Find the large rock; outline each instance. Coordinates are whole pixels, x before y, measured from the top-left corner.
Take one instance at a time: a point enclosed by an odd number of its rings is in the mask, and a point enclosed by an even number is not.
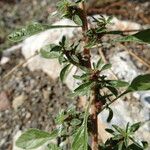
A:
[[[74,34],[75,31],[77,31],[76,28],[62,28],[60,29],[50,29],[43,32],[37,35],[35,35],[25,40],[22,47],[22,53],[26,59],[27,59],[34,55],[36,51],[38,51],[44,46],[48,44],[53,43],[58,44],[58,43],[62,38],[64,35],[68,37],[68,38],[72,38]],[[61,67],[57,60],[55,59],[52,60],[43,58],[39,55],[38,55],[29,60],[27,63],[28,66],[31,71],[37,70],[41,70],[46,73],[53,79],[54,79],[58,78]],[[75,25],[75,23],[67,19],[64,19],[60,21],[55,23],[54,25]]]

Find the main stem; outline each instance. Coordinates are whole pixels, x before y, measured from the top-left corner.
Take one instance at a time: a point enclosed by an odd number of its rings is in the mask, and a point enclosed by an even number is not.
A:
[[[92,145],[91,146],[92,150],[98,150],[98,117],[96,103],[97,105],[96,94],[96,90],[94,87],[92,90],[91,102],[92,101],[90,109],[91,110],[90,114],[91,112],[91,123],[92,127],[91,134],[91,141]],[[82,30],[83,32],[85,45],[87,44],[89,40],[87,36],[86,37],[86,33],[88,30],[88,24],[87,19],[86,6],[85,2],[82,2],[80,6],[80,9],[81,7],[83,13],[82,14],[82,19],[83,23]],[[83,52],[84,56],[85,57],[86,57],[88,61],[87,62],[87,68],[91,68],[91,61],[90,56],[91,58],[90,51],[88,48],[84,48]]]

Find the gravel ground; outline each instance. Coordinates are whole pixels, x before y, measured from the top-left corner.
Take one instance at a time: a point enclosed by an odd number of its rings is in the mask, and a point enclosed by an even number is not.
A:
[[[7,107],[7,110],[0,111],[0,150],[7,150],[11,149],[12,142],[12,138],[18,130],[24,130],[28,128],[36,128],[45,130],[49,131],[54,128],[54,119],[56,115],[61,108],[66,108],[71,101],[67,97],[67,92],[69,92],[67,88],[58,81],[53,81],[45,74],[40,71],[36,72],[31,72],[25,67],[20,69],[11,76],[4,84],[0,89],[1,101],[8,101],[7,105],[4,103],[0,102],[0,105],[6,105],[2,108]],[[16,64],[17,60],[21,55],[18,50],[18,53],[13,55],[13,60],[9,63]],[[6,64],[4,68],[11,69],[10,64]],[[7,71],[1,68],[2,69],[1,76]]]

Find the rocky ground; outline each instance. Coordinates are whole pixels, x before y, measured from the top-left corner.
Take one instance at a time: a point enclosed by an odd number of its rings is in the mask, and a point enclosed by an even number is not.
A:
[[[54,128],[54,119],[60,108],[66,108],[71,101],[67,98],[67,93],[68,89],[58,81],[53,81],[49,76],[44,73],[40,71],[31,72],[25,67],[18,70],[4,83],[1,83],[0,94],[0,150],[11,150],[12,142],[12,138],[18,130],[24,130],[28,128],[36,128],[45,130],[49,131]],[[15,59],[15,61],[10,61],[11,65],[7,64],[1,68],[1,78],[7,71],[5,70],[10,70],[13,63],[21,61],[20,57],[21,55],[18,50],[18,53],[12,54],[12,60]]]
[[[14,72],[11,75],[7,80],[3,80],[5,75],[19,63],[25,60],[19,48],[10,54],[10,61],[3,65],[2,63],[0,66],[0,76],[1,80],[0,87],[0,150],[12,150],[12,140],[14,135],[20,130],[24,130],[28,128],[36,128],[46,130],[48,131],[54,129],[54,119],[60,108],[66,108],[72,101],[68,99],[67,95],[69,91],[67,87],[61,84],[58,80],[54,81],[46,74],[41,71],[36,71],[32,72],[26,67],[20,67]],[[36,20],[42,22],[49,22],[48,17],[50,12],[55,11],[55,7],[54,1],[50,0],[51,1],[43,0],[44,1],[36,0],[31,1],[27,0],[16,0],[6,3],[0,0],[0,7],[3,9],[0,9],[0,22],[1,28],[0,33],[0,39],[1,49],[3,50],[11,45],[11,44],[6,41],[6,35],[11,31],[18,27],[31,21],[32,20]],[[142,4],[139,0],[133,3],[129,0],[128,5],[122,7],[118,4],[110,6],[115,10],[112,13],[123,19],[130,19],[145,25],[150,24],[148,14],[150,14],[148,7],[150,6],[150,2],[145,0]],[[149,46],[131,44],[130,47],[127,43],[126,46],[136,52],[139,57],[149,62],[150,59]],[[142,64],[134,57],[129,56],[130,59],[141,72],[148,72],[148,67]],[[133,99],[132,104],[130,101],[130,106],[132,107],[132,111],[137,112],[143,108],[142,104]],[[112,47],[110,52],[110,48],[107,44],[103,48],[104,54],[108,55],[107,59],[109,60],[112,55],[115,51],[116,47]],[[116,9],[128,11],[129,10],[125,7],[131,5],[132,9],[136,5],[132,11],[127,13],[129,15],[119,14],[118,15]],[[140,9],[140,13],[144,15],[140,21],[139,15],[130,15],[136,10],[138,13]],[[93,6],[93,9],[91,6],[89,13],[96,13],[97,7]],[[99,11],[107,12],[99,6]],[[118,46],[119,52],[123,51],[123,48]],[[136,113],[131,114],[136,118]],[[137,106],[139,110],[133,110],[136,109]],[[149,103],[149,99],[147,99],[148,103],[146,105]],[[42,13],[39,11],[41,9]],[[2,56],[0,53],[0,58]]]

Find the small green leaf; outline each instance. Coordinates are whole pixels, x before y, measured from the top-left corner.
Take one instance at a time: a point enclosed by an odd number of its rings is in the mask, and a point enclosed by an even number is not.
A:
[[[118,150],[124,150],[122,149],[123,147],[123,141],[122,141],[118,143]]]
[[[77,25],[82,26],[83,24],[81,19],[78,15],[74,15],[73,18],[73,20]]]
[[[40,52],[41,56],[45,58],[50,59],[58,58],[60,54],[59,52],[55,51],[50,51],[57,45],[51,44],[49,45],[47,45],[42,48],[41,48]]]
[[[89,82],[87,82],[82,84],[77,88],[73,91],[78,95],[83,95],[87,93],[88,91],[88,89],[89,91],[92,85],[93,85],[91,81]]]
[[[150,74],[146,74],[144,75],[140,75],[133,79],[133,80],[126,91],[127,93],[130,92],[139,91],[150,90]]]
[[[110,64],[106,64],[102,67],[101,71],[106,70],[111,68],[113,66]]]
[[[51,53],[52,51],[56,52],[60,52],[62,48],[63,47],[61,47],[57,45],[51,44],[53,45],[51,49]]]
[[[87,126],[87,122],[89,114],[88,111],[89,111],[89,107],[88,107],[84,115],[84,120],[81,126],[77,131],[74,136],[72,146],[72,150],[88,150],[88,135]]]
[[[62,124],[64,121],[68,116],[68,114],[66,114],[65,115],[64,110],[63,111],[62,109],[56,117],[55,122],[58,124]]]
[[[139,122],[137,123],[136,123],[132,125],[131,124],[130,131],[132,133],[133,133],[137,131],[140,127],[142,124],[143,123]]]
[[[71,64],[68,64],[61,70],[60,74],[60,78],[63,83],[66,77],[69,72],[69,67],[70,69]]]
[[[106,86],[111,92],[113,94],[116,96],[118,95],[118,92],[116,88],[111,86]]]
[[[143,150],[143,147],[136,141],[134,141],[136,140],[131,137],[129,137],[132,142],[138,147],[142,149],[140,150]]]
[[[129,148],[127,149],[132,150],[144,150],[144,148],[142,147],[137,146],[135,143],[133,143],[127,147]]]
[[[111,80],[109,83],[114,87],[124,87],[129,85],[129,83],[124,81],[118,80]]]
[[[62,40],[60,43],[61,46],[64,46],[66,41],[66,36],[64,36],[63,35]]]
[[[63,25],[51,25],[41,24],[36,22],[32,22],[34,23],[27,25],[27,26],[17,30],[13,32],[9,35],[8,34],[8,38],[10,41],[17,42],[21,41],[27,38],[28,37],[32,36],[33,35],[41,32],[48,29],[63,28],[72,28],[79,27],[81,26],[77,26]]]
[[[71,122],[71,124],[72,126],[76,126],[81,124],[81,120],[77,119],[73,119]]]
[[[60,54],[58,59],[60,64],[64,63],[65,61],[66,63],[66,60],[63,53]]]
[[[120,134],[118,134],[113,137],[112,138],[112,139],[117,141],[122,139],[124,137]]]
[[[109,114],[107,120],[108,123],[112,120],[113,116],[113,112],[111,108],[109,107],[108,106]]]
[[[84,74],[80,76],[76,75],[73,75],[74,78],[79,80],[83,80],[88,79],[89,75],[88,74]]]
[[[96,70],[96,63],[95,62],[91,63],[94,65],[92,65],[94,70],[95,68]]]
[[[14,42],[17,42],[22,40],[30,36],[38,33],[45,30],[45,27],[40,24],[41,23],[33,22],[34,23],[30,24],[27,26],[23,28],[19,29],[16,31],[12,33],[8,36],[8,39]]]
[[[21,148],[26,149],[33,149],[37,148],[41,146],[50,140],[56,137],[57,136],[57,132],[55,129],[51,134],[37,129],[31,129],[27,131],[20,136],[16,142],[16,145]]]
[[[114,134],[114,130],[108,128],[104,129],[109,133],[113,135]]]
[[[148,142],[146,141],[141,141],[142,145],[143,143],[143,147],[144,149],[148,148]]]
[[[96,68],[99,69],[100,69],[103,64],[102,58],[100,58],[97,63]]]
[[[116,125],[112,125],[115,130],[122,134],[124,133],[124,130],[123,129]]]
[[[146,29],[146,30],[141,31],[135,34],[127,36],[120,38],[114,40],[113,42],[133,42],[146,43],[150,44],[150,29]]]
[[[124,139],[124,143],[125,147],[128,147],[129,141],[129,137],[127,135]]]

